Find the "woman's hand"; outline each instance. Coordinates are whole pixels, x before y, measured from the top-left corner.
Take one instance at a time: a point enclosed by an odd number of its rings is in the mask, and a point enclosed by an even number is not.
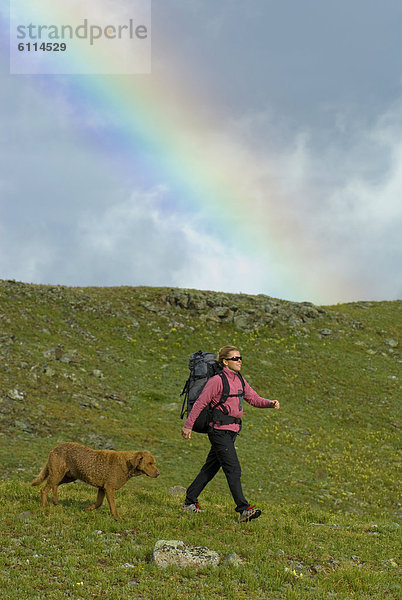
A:
[[[277,410],[280,408],[280,404],[279,401],[275,400],[272,400],[271,403],[271,408],[273,408]]]
[[[181,431],[181,434],[184,439],[190,439],[191,437],[192,430],[188,428],[183,427]]]

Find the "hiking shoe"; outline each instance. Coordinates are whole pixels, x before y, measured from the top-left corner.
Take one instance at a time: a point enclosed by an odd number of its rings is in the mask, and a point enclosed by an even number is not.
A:
[[[189,511],[197,513],[202,512],[203,512],[203,510],[198,503],[195,503],[191,504],[183,504],[183,507],[182,505],[181,510],[185,511]]]
[[[240,515],[240,522],[247,522],[253,519],[254,519],[258,518],[261,514],[261,510],[256,508],[254,507],[256,506],[249,506],[248,509],[242,511]]]

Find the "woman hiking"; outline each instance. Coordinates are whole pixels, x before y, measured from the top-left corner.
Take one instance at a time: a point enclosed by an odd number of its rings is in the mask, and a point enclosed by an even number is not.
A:
[[[272,408],[279,409],[280,405],[277,400],[271,400],[260,397],[240,375],[242,360],[238,349],[234,346],[226,345],[220,349],[216,360],[222,367],[229,384],[229,395],[223,407],[228,410],[228,414],[219,406],[214,410],[212,423],[208,436],[211,444],[211,448],[205,462],[198,475],[187,489],[185,502],[181,509],[193,512],[203,511],[198,503],[198,497],[207,484],[211,481],[222,466],[224,472],[236,506],[235,510],[240,514],[240,522],[246,522],[261,516],[261,510],[250,505],[244,496],[241,484],[241,469],[234,444],[241,427],[241,419],[243,412],[243,398],[250,404],[259,408]],[[185,439],[190,439],[193,425],[200,413],[208,404],[217,405],[222,396],[223,386],[221,374],[210,377],[195,403],[181,431],[182,435]]]

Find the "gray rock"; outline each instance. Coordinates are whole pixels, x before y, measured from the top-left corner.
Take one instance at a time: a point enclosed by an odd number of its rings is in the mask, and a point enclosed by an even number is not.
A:
[[[23,431],[27,433],[31,433],[33,432],[31,424],[28,421],[24,420],[17,419],[14,423],[14,427],[19,430]]]
[[[301,315],[301,316],[305,318],[302,320],[310,319],[314,319],[318,317],[319,315],[317,308],[313,306],[315,305],[304,303],[303,305],[297,308],[297,313]]]
[[[398,341],[394,339],[390,338],[392,339],[389,339],[385,340],[385,344],[389,346],[390,348],[394,348],[398,347]]]
[[[144,302],[140,302],[140,305],[150,312],[155,313],[160,313],[161,311],[160,307],[159,307],[152,303],[148,301],[142,301]]]
[[[241,566],[244,564],[244,560],[238,555],[235,553],[230,553],[226,558],[224,562],[225,565],[231,565],[237,567]]]
[[[55,370],[48,366],[46,366],[43,368],[43,372],[46,376],[50,377],[53,377],[55,374]]]
[[[63,363],[68,364],[72,363],[77,364],[81,363],[82,359],[79,355],[76,350],[71,350],[61,354],[60,353],[60,358],[56,360],[60,360]]]
[[[163,568],[172,565],[180,567],[193,567],[218,566],[220,558],[217,552],[204,547],[197,547],[187,544],[180,540],[158,540],[155,545],[153,552],[153,561],[159,566]]]
[[[22,513],[20,513],[17,517],[18,519],[24,521],[28,521],[32,519],[33,515],[31,512],[32,511],[26,511]]]
[[[178,306],[182,308],[188,308],[190,299],[190,294],[182,290],[176,289],[172,289],[169,293],[166,298],[166,302],[174,306]]]
[[[303,320],[302,320],[297,317],[292,315],[293,316],[290,316],[288,320],[288,324],[292,327],[299,327],[303,324]]]
[[[10,390],[7,392],[7,396],[9,399],[16,400],[23,400],[24,398],[24,393],[19,391],[17,390],[19,389],[12,389],[14,390]]]
[[[207,306],[206,299],[199,294],[193,294],[189,299],[188,304],[188,308],[197,311],[205,310]]]
[[[229,321],[229,322],[233,320],[233,311],[231,310],[227,307],[222,306],[218,306],[213,308],[208,312],[207,317],[209,320],[220,321]]]
[[[168,493],[171,495],[182,495],[186,493],[186,488],[182,486],[177,485],[170,488],[169,487]]]
[[[234,317],[234,323],[236,327],[236,328],[240,329],[244,331],[248,331],[254,328],[252,322],[251,318],[250,320],[250,315],[243,314],[239,314]]]
[[[90,433],[85,436],[80,437],[79,441],[85,445],[94,448],[99,449],[103,449],[116,450],[115,446],[112,440],[107,439],[103,436],[99,434],[94,433]]]

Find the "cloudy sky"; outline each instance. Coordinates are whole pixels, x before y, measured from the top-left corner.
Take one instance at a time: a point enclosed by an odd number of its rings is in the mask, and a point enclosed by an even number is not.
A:
[[[152,74],[116,75],[10,75],[8,1],[1,0],[0,117],[0,278],[47,284],[112,286],[117,285],[173,286],[261,294],[292,300],[308,300],[322,304],[362,300],[390,300],[402,297],[401,266],[402,144],[402,2],[393,0],[152,0]],[[116,0],[114,5],[129,12],[131,0]]]

